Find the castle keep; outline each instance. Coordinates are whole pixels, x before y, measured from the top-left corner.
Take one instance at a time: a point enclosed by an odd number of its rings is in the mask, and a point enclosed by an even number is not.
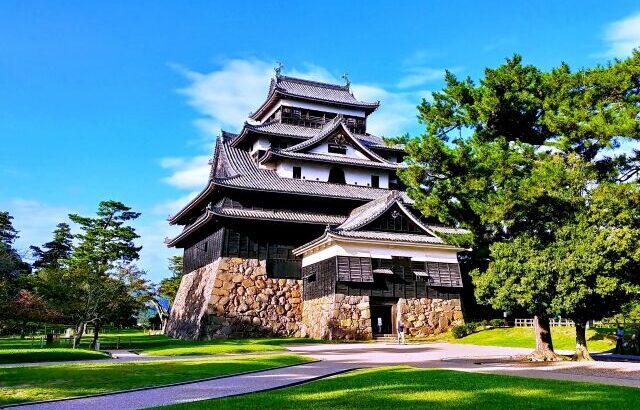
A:
[[[388,146],[381,138],[367,132],[367,118],[379,107],[379,102],[361,102],[352,95],[349,85],[333,85],[284,76],[277,73],[270,86],[266,101],[250,116],[238,134],[223,131],[216,142],[208,185],[186,206],[170,218],[170,223],[185,226],[179,235],[167,241],[168,245],[184,249],[184,274],[165,332],[171,336],[190,339],[269,335],[324,338],[368,339],[376,335],[395,333],[397,320],[403,320],[409,335],[436,334],[463,320],[459,294],[463,284],[456,256],[460,249],[446,243],[441,237],[463,233],[458,229],[439,226],[415,212],[396,175],[405,154],[402,146]]]

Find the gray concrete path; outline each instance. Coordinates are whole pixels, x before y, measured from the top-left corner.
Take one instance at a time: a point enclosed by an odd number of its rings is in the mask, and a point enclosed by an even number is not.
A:
[[[196,401],[276,388],[312,380],[349,370],[352,366],[331,362],[316,362],[236,376],[172,386],[98,396],[12,407],[12,409],[47,410],[72,410],[89,408],[93,410],[109,409],[130,410]]]
[[[289,350],[321,360],[359,367],[373,367],[402,364],[418,367],[441,368],[463,371],[560,380],[581,381],[636,387],[640,387],[640,363],[609,361],[536,363],[504,362],[508,358],[529,354],[531,349],[440,343],[412,344],[404,345],[377,343],[372,345],[339,344],[335,345],[312,345],[288,346]]]

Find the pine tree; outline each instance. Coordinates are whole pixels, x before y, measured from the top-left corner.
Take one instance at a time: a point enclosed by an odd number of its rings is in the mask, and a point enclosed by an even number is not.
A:
[[[66,223],[59,223],[53,233],[53,240],[42,245],[42,248],[35,246],[30,247],[35,260],[32,264],[33,268],[40,269],[45,267],[54,268],[60,268],[66,263],[73,250],[72,236],[70,226]]]

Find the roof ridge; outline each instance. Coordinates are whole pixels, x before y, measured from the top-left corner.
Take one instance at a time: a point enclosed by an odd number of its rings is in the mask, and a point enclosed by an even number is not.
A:
[[[295,82],[303,84],[316,86],[324,88],[327,88],[344,91],[350,91],[349,86],[345,85],[334,84],[312,80],[305,79],[296,77],[286,76],[280,75],[282,76],[277,77],[276,84],[282,81],[286,81]]]

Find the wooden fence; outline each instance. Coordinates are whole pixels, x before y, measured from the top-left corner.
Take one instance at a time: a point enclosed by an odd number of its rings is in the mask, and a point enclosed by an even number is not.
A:
[[[619,320],[588,321],[587,327],[593,327],[614,328],[621,324],[624,327],[630,326],[633,327],[640,327],[640,319],[628,319],[624,318]],[[517,318],[514,322],[516,327],[534,327],[534,322],[533,318],[529,318],[525,319],[521,318]],[[550,326],[575,326],[575,323],[569,319],[550,319]]]

